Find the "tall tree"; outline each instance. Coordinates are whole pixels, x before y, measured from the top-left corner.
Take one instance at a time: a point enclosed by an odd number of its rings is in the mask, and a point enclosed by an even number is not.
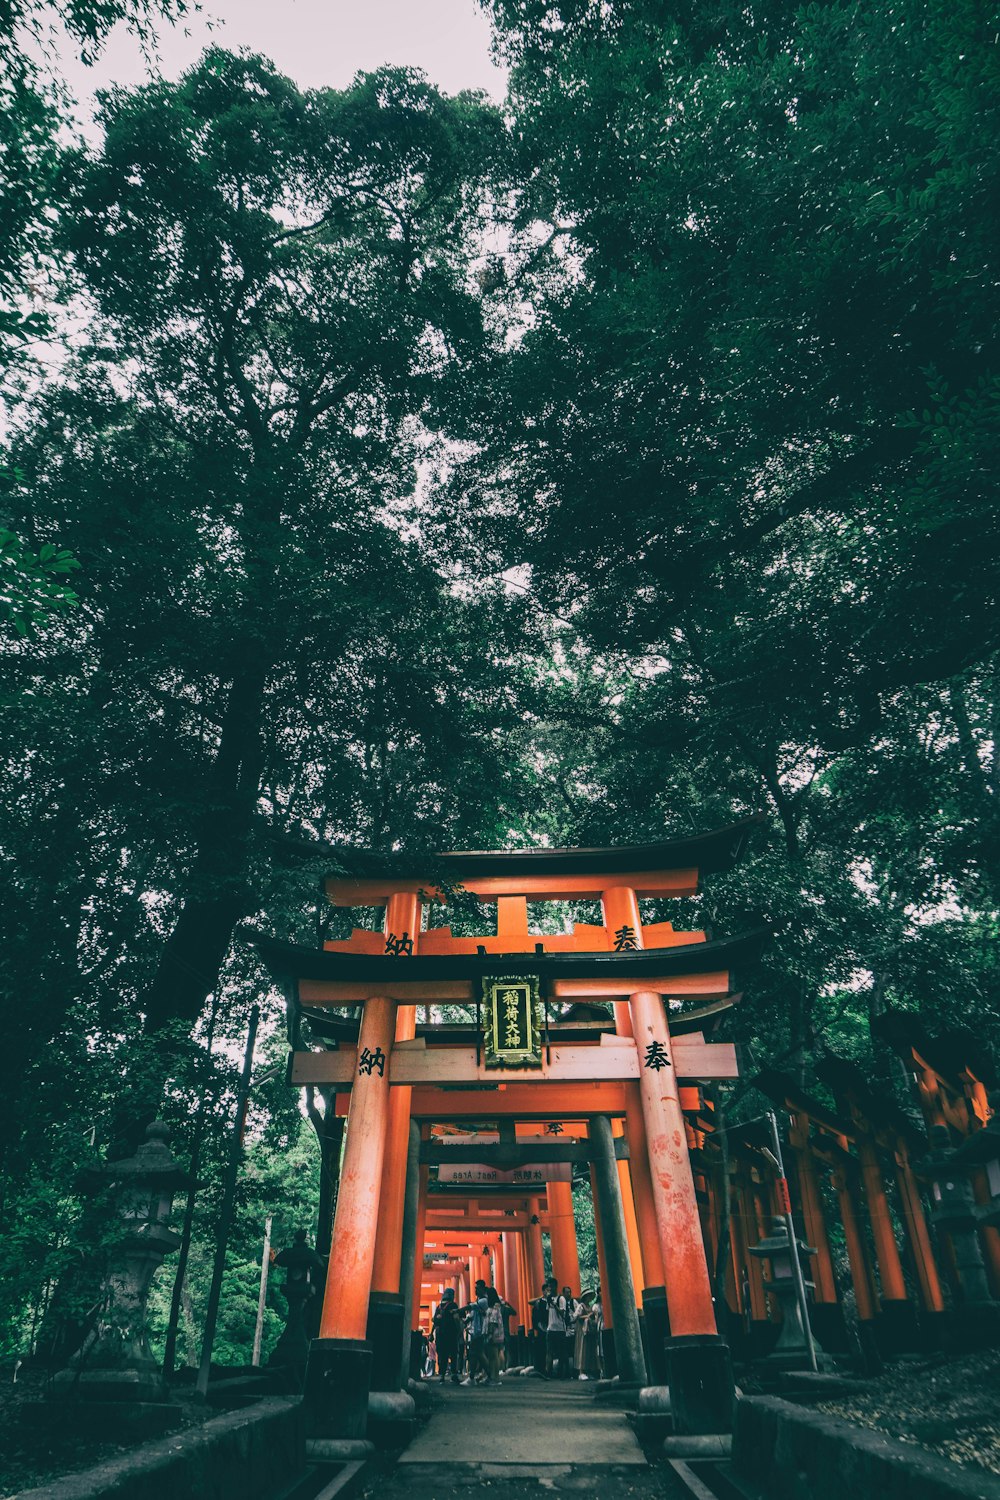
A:
[[[87,577],[76,625],[13,653],[24,716],[7,745],[35,741],[34,759],[23,768],[8,867],[25,920],[23,944],[5,959],[17,986],[47,952],[51,975],[24,1031],[37,1052],[75,995],[140,1009],[150,1030],[195,1023],[241,920],[275,895],[272,865],[321,851],[327,843],[437,841],[442,823],[481,828],[517,792],[514,767],[523,616],[499,587],[473,596],[421,558],[417,460],[433,451],[436,391],[450,367],[468,363],[486,339],[474,266],[505,143],[498,113],[471,95],[449,100],[405,69],[362,76],[349,90],[302,93],[263,60],[213,50],[177,84],[159,81],[103,100],[101,145],[78,152],[65,170],[72,209],[61,231],[85,297],[95,304],[93,336],[23,422],[7,503],[48,517],[79,553]],[[304,920],[293,898],[277,925]]]

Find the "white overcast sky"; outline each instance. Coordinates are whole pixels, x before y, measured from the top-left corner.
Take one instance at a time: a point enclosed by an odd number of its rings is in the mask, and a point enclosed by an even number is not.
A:
[[[160,27],[158,71],[174,79],[212,42],[235,49],[243,46],[264,54],[301,87],[345,87],[359,70],[371,70],[385,63],[419,67],[448,94],[465,89],[484,89],[498,101],[504,96],[505,76],[491,61],[489,25],[475,0],[204,0],[202,11],[182,25]],[[112,33],[97,64],[87,68],[63,51],[59,68],[87,113],[96,90],[112,83],[133,84],[147,77],[148,65],[137,42],[121,26]]]

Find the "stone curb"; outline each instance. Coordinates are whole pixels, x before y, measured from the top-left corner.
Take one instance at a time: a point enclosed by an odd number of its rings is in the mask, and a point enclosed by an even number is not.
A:
[[[18,1491],[15,1500],[131,1500],[230,1500],[267,1500],[305,1469],[304,1424],[300,1400],[287,1398],[268,1398],[253,1407],[216,1417],[201,1425],[143,1445],[132,1452],[27,1491]]]
[[[842,1500],[916,1500],[1000,1500],[1000,1478],[982,1469],[963,1467],[947,1459],[881,1433],[771,1397],[741,1397],[736,1404],[732,1462],[737,1474],[763,1488],[771,1500]]]

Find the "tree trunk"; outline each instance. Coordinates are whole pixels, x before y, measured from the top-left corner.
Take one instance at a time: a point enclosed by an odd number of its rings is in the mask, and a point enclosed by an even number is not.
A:
[[[249,907],[248,843],[264,765],[262,722],[268,664],[259,656],[235,675],[221,729],[218,751],[207,782],[197,834],[197,852],[181,914],[164,947],[156,974],[141,1001],[148,1031],[156,1032],[175,1019],[194,1024],[215,984],[236,924]]]

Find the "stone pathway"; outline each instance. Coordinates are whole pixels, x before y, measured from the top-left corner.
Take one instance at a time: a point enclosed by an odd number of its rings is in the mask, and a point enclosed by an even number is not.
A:
[[[622,1410],[596,1402],[583,1383],[551,1382],[513,1377],[496,1390],[429,1383],[435,1402],[434,1413],[391,1472],[371,1477],[363,1493],[370,1500],[540,1500],[547,1494],[605,1497],[612,1500],[678,1500],[684,1491],[661,1466],[650,1467]]]
[[[496,1388],[437,1385],[432,1388],[443,1397],[441,1405],[415,1441],[401,1454],[400,1465],[456,1463],[533,1466],[594,1464],[645,1466],[645,1457],[622,1410],[597,1403],[584,1384],[513,1377]]]

